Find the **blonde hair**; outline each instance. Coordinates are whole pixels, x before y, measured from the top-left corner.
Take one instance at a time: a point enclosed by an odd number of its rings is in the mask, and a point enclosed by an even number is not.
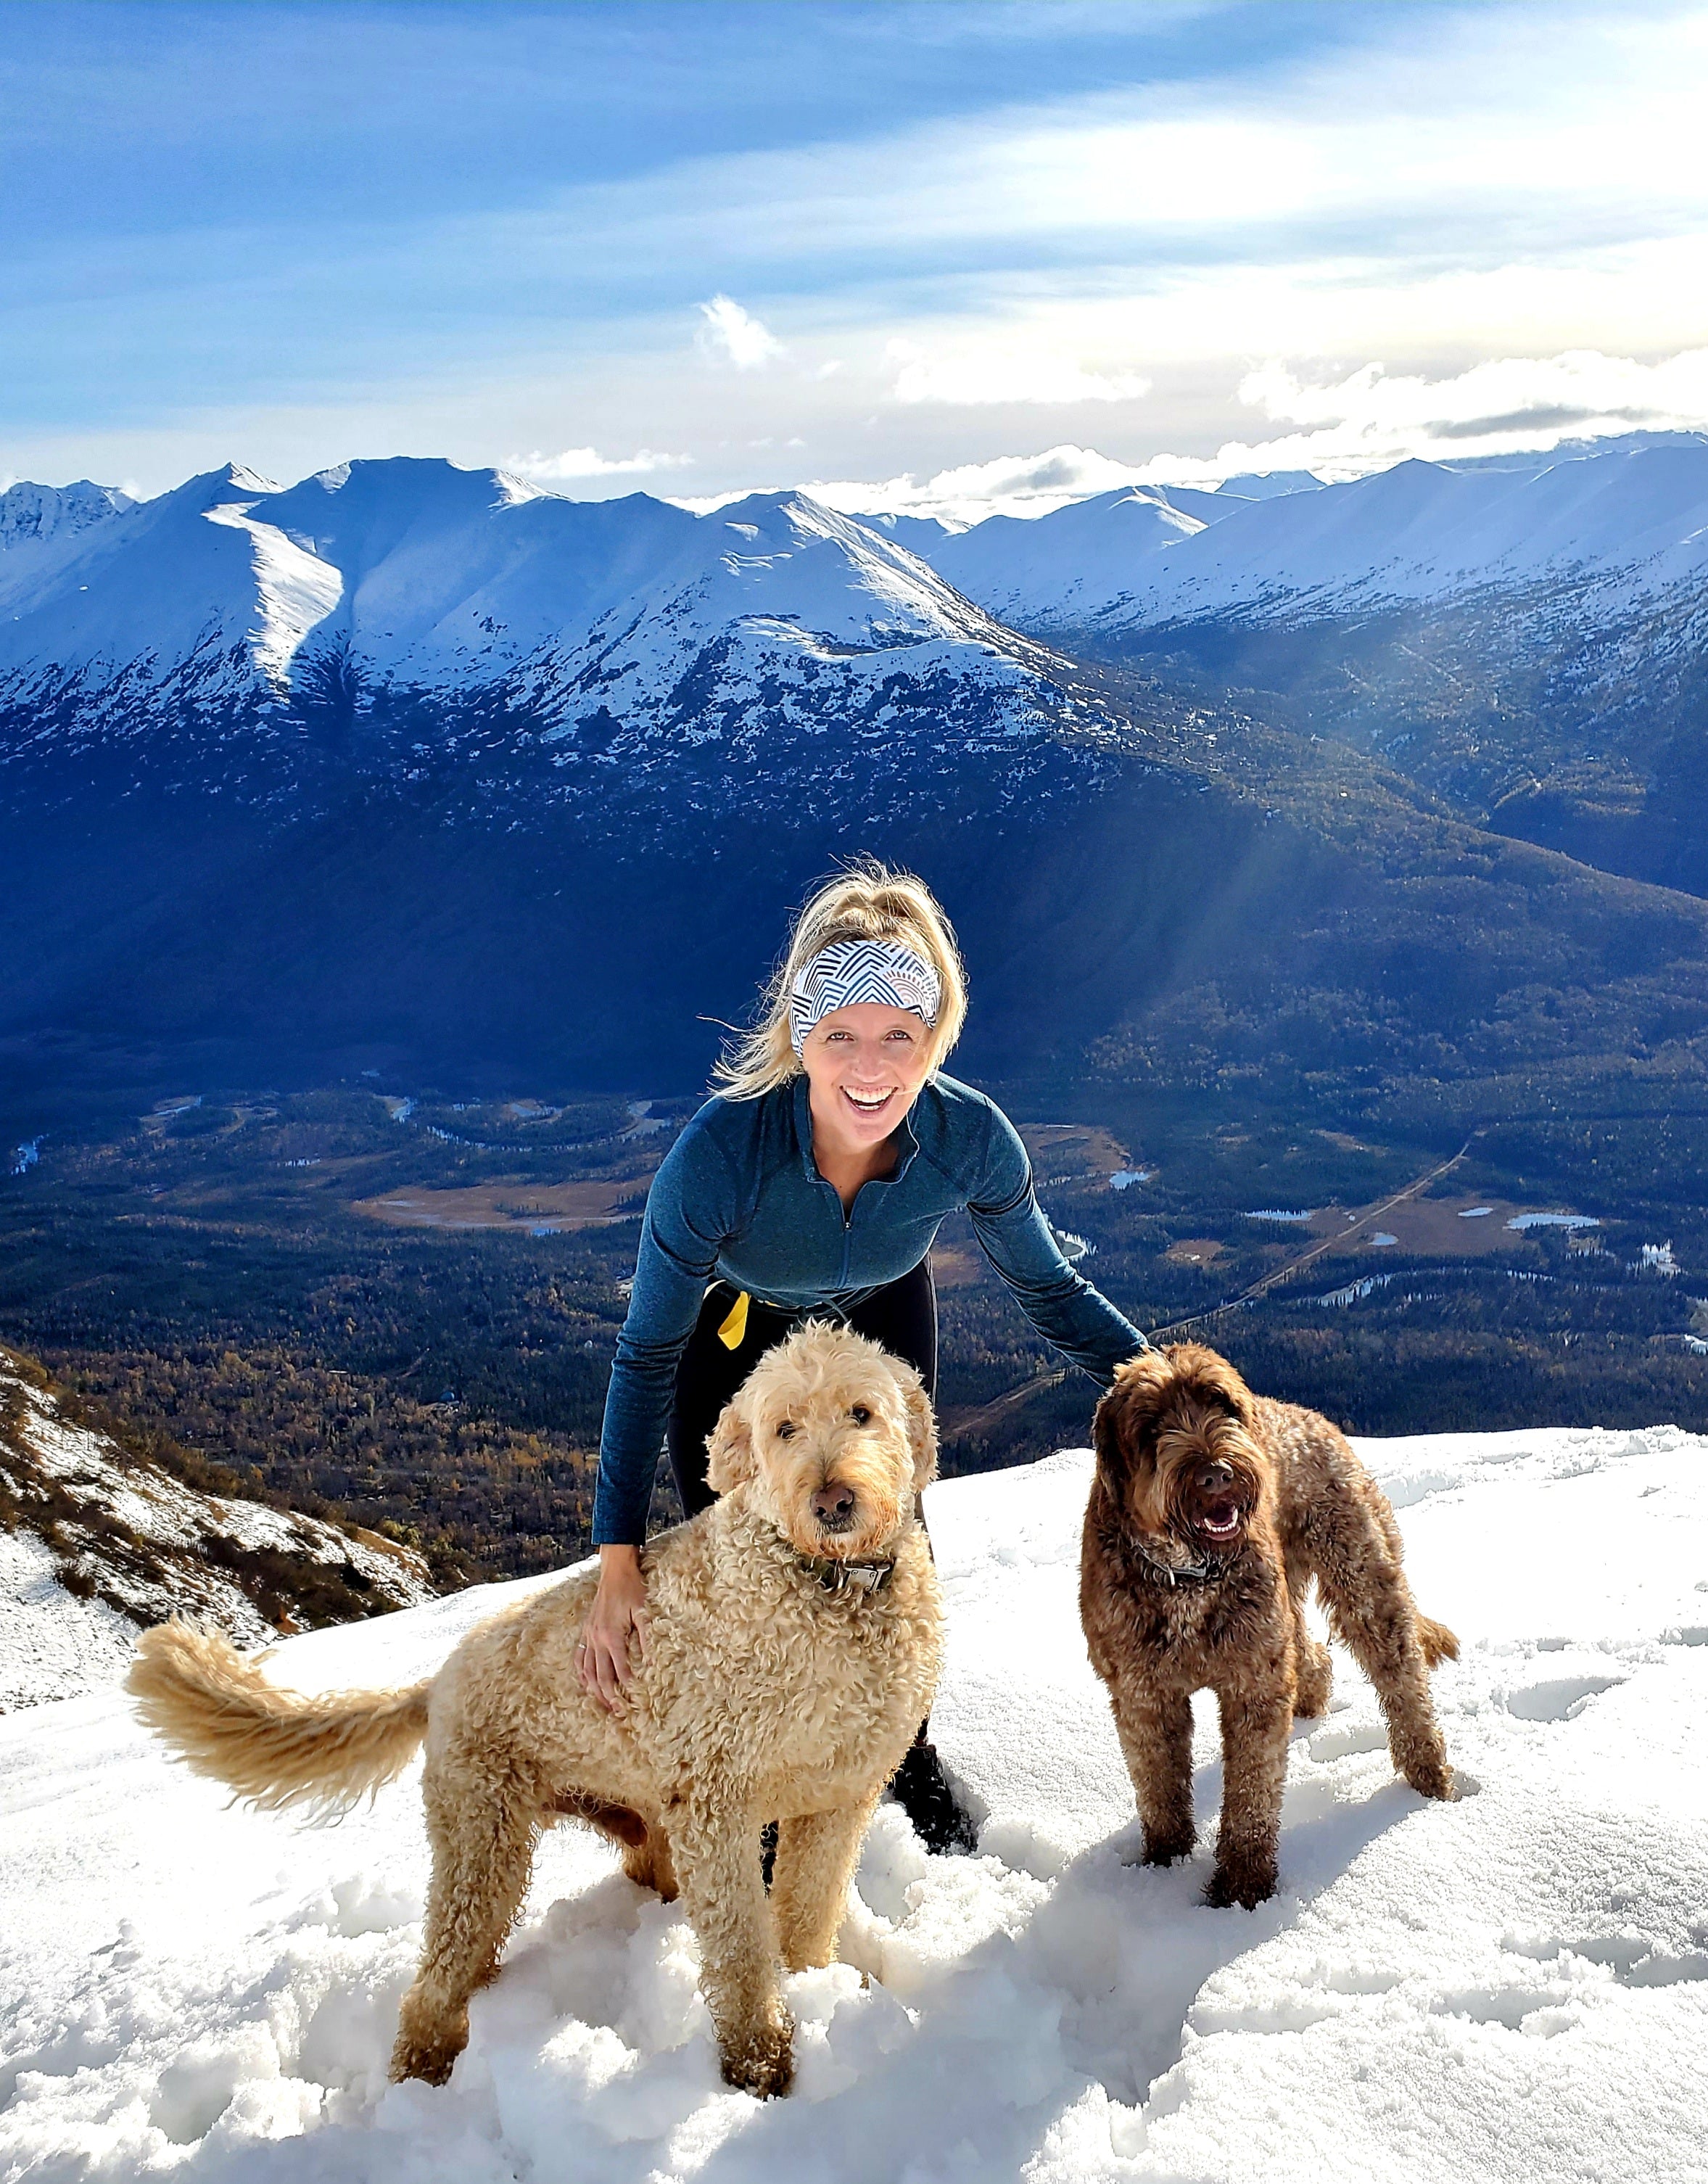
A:
[[[960,1036],[967,1009],[965,971],[952,926],[927,887],[916,877],[865,857],[815,892],[795,921],[785,953],[765,993],[759,1020],[727,1047],[713,1070],[712,1088],[728,1100],[755,1099],[803,1072],[790,1039],[788,997],[797,973],[824,949],[848,939],[893,939],[905,943],[937,970],[942,984],[937,1020],[932,1034],[930,1068],[937,1071]]]

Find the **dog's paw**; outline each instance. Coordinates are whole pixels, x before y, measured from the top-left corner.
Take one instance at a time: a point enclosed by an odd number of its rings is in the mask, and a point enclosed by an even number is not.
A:
[[[756,2028],[737,2042],[726,2042],[720,2055],[722,2075],[726,2084],[762,2099],[787,2094],[793,2081],[793,2025],[785,2014],[777,2024]]]
[[[1326,1647],[1317,1648],[1318,1657],[1299,1661],[1294,1710],[1295,1718],[1302,1719],[1319,1719],[1327,1713],[1332,1694],[1332,1665]]]
[[[1166,1866],[1177,1861],[1191,1858],[1195,1847],[1196,1831],[1189,1829],[1153,1835],[1147,1831],[1140,1863],[1147,1865]]]
[[[467,2009],[441,2010],[422,2004],[413,1993],[405,1997],[388,2073],[393,2083],[415,2079],[436,2086],[448,2082],[457,2059],[468,2044],[469,2029]]]
[[[1243,1908],[1250,1910],[1275,1894],[1277,1876],[1274,1866],[1253,1861],[1231,1864],[1218,1864],[1205,1890],[1204,1901],[1209,1908]]]
[[[1404,1769],[1405,1778],[1411,1787],[1425,1797],[1445,1802],[1455,1802],[1459,1795],[1451,1768],[1444,1759],[1416,1762]]]
[[[417,2080],[439,2087],[448,2083],[467,2040],[427,2042],[400,2033],[394,2045],[388,2073],[392,2082]]]

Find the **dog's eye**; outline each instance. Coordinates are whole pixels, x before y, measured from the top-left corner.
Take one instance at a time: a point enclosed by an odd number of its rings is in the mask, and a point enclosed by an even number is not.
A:
[[[863,1426],[871,1421],[871,1412],[869,1407],[864,1405],[855,1405],[851,1409],[849,1415],[856,1424]]]
[[[782,1440],[787,1440],[793,1437],[797,1430],[796,1425],[791,1421],[786,1420],[778,1424],[776,1429],[777,1437]]]

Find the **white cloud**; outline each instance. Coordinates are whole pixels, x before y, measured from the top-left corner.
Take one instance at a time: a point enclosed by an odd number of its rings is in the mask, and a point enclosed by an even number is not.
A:
[[[973,522],[993,513],[1033,516],[1094,493],[1146,482],[1143,468],[1107,457],[1094,449],[1064,443],[1030,456],[1007,456],[943,470],[922,480],[905,475],[879,482],[823,481],[805,484],[802,489],[829,505],[852,513],[932,515],[954,522]]]
[[[899,337],[887,343],[885,356],[897,369],[892,392],[895,400],[906,404],[936,403],[960,406],[986,406],[1001,404],[1049,405],[1137,400],[1150,392],[1150,380],[1132,373],[1093,371],[1047,346],[1015,347],[988,338],[935,353]]]
[[[659,452],[643,447],[631,457],[615,459],[603,458],[593,447],[570,448],[554,456],[539,452],[510,456],[503,467],[532,479],[565,479],[641,474],[690,466],[695,459],[687,454]]]
[[[1453,459],[1553,448],[1563,440],[1600,438],[1638,430],[1699,429],[1708,426],[1708,348],[1695,348],[1652,364],[1583,349],[1549,357],[1494,359],[1438,379],[1416,373],[1389,376],[1378,362],[1335,380],[1308,382],[1284,363],[1274,360],[1247,375],[1238,387],[1240,400],[1276,420],[1315,428],[1262,444],[1276,467],[1301,464],[1349,476],[1414,455]],[[1217,458],[1248,457],[1255,450],[1231,443]]]
[[[1227,439],[1209,457],[1161,453],[1132,463],[1073,443],[944,469],[923,477],[906,473],[879,481],[825,480],[804,486],[815,497],[846,511],[932,515],[967,523],[996,513],[1031,516],[1120,486],[1216,485],[1232,476],[1306,469],[1327,482],[1365,475],[1413,457],[1448,461],[1532,450],[1546,453],[1565,442],[1592,442],[1638,431],[1708,431],[1708,348],[1697,348],[1653,364],[1582,350],[1546,358],[1494,359],[1438,379],[1418,374],[1388,376],[1378,362],[1329,380],[1310,382],[1278,360],[1249,372],[1239,386],[1240,400],[1272,419],[1309,428],[1266,438]]]
[[[698,305],[702,320],[695,338],[703,353],[732,363],[739,371],[755,370],[787,353],[784,346],[759,319],[751,315],[729,296],[720,292]]]

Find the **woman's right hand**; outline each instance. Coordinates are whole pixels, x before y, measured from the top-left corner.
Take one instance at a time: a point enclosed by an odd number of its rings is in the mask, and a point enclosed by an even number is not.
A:
[[[575,1662],[581,1685],[608,1713],[619,1712],[633,1677],[631,1641],[643,1659],[650,1636],[646,1586],[637,1546],[606,1545],[600,1549],[601,1570],[598,1591],[583,1626]]]

